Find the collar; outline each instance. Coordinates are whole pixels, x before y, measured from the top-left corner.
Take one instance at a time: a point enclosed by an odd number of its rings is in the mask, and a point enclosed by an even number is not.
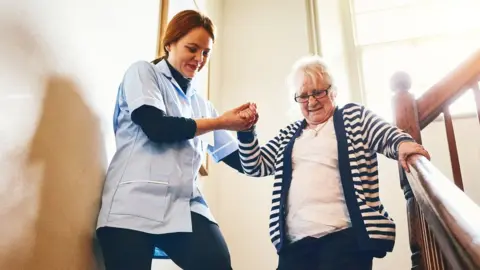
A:
[[[169,79],[176,89],[179,94],[179,95],[190,98],[191,97],[196,93],[196,90],[192,87],[193,81],[193,79],[185,94],[183,91],[176,80],[173,77],[167,63],[165,59],[162,59],[161,61],[156,64],[156,66],[163,75],[168,79]]]

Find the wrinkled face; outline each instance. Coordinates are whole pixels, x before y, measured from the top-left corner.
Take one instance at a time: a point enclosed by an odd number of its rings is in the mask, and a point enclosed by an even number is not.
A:
[[[201,70],[208,60],[213,43],[212,39],[208,32],[203,27],[199,27],[191,30],[190,32],[175,43],[166,46],[168,52],[168,62],[174,67],[186,78],[193,78],[197,72]]]
[[[313,78],[307,75],[304,75],[303,82],[299,90],[296,94],[295,99],[300,105],[302,113],[308,124],[317,125],[326,122],[333,114],[335,107],[334,100],[335,96],[331,89],[331,85],[326,82],[321,76],[314,76]]]

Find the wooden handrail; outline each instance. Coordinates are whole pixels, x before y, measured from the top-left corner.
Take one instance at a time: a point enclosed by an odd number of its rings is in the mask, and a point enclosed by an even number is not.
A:
[[[480,91],[479,87],[480,75],[480,49],[417,99],[410,93],[411,77],[406,72],[398,72],[392,77],[391,87],[395,94],[393,101],[393,106],[395,114],[395,123],[398,127],[411,135],[418,143],[422,143],[421,130],[434,120],[439,114],[444,113],[450,154],[452,162],[452,168],[456,184],[448,179],[424,157],[414,156],[409,159],[411,173],[407,174],[401,168],[400,173],[401,185],[406,198],[410,248],[412,253],[412,270],[436,269],[434,270],[455,269],[467,270],[480,269],[480,208],[460,189],[463,187],[453,127],[453,123],[448,110],[450,104],[469,89],[473,91],[477,105],[477,113],[480,121]]]
[[[469,270],[480,269],[480,207],[477,205],[451,181],[448,179],[425,158],[419,155],[411,156],[408,161],[411,171],[407,176],[409,184],[431,230],[434,234],[440,248],[448,263],[455,269]]]
[[[456,68],[449,73],[442,79],[434,85],[417,100],[418,117],[421,129],[425,127],[443,112],[444,107],[452,103],[460,96],[471,87],[472,84],[477,82],[480,71],[480,50],[478,50]]]

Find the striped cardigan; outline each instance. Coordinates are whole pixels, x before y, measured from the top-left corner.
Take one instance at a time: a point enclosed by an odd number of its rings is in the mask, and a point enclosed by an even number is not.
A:
[[[362,249],[372,251],[380,251],[380,258],[393,249],[395,238],[395,225],[393,221],[385,210],[379,198],[378,166],[376,153],[380,153],[392,159],[397,159],[398,145],[403,141],[414,141],[411,137],[397,128],[387,123],[361,105],[350,103],[341,108],[336,108],[333,117],[337,142],[339,167],[341,180],[346,202],[354,230],[357,236]],[[293,123],[280,130],[279,134],[260,148],[255,132],[238,132],[239,150],[242,165],[246,174],[255,177],[274,175],[273,194],[270,216],[270,239],[279,253],[287,240],[285,236],[286,201],[292,177],[292,163],[291,156],[294,142],[306,126],[306,120]]]

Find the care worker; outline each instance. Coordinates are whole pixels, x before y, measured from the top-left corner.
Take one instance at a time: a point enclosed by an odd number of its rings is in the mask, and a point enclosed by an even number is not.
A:
[[[142,61],[135,63],[128,68],[119,87],[114,116],[114,126],[117,148],[108,170],[102,196],[102,205],[98,218],[97,233],[104,257],[107,270],[150,270],[154,247],[162,249],[174,263],[183,269],[198,269],[221,270],[232,269],[229,252],[223,236],[197,186],[198,172],[207,150],[216,162],[224,161],[232,167],[241,170],[237,141],[226,130],[240,131],[252,128],[257,116],[240,116],[239,112],[249,107],[249,102],[219,116],[210,102],[202,98],[191,86],[191,80],[207,64],[215,37],[214,25],[210,19],[197,11],[187,10],[176,14],[168,24],[163,41],[165,56],[150,63]],[[213,140],[207,139],[212,134]]]

